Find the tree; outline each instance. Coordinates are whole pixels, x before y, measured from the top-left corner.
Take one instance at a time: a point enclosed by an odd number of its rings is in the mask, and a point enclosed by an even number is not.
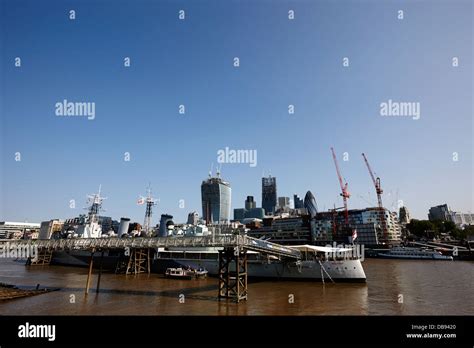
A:
[[[433,231],[438,232],[438,230],[435,224],[430,221],[426,220],[420,220],[412,219],[408,225],[407,223],[407,228],[410,232],[410,233],[415,235],[419,237],[425,236],[427,231]]]
[[[474,225],[467,225],[469,226],[465,226],[464,230],[467,236],[473,236],[474,234]]]
[[[453,221],[445,221],[443,224],[443,232],[450,232],[456,230],[457,227]]]
[[[440,232],[444,232],[444,222],[441,220],[430,220],[430,221],[433,225],[434,226],[433,229]]]
[[[457,239],[466,239],[470,236],[474,236],[474,225],[468,225],[461,229],[456,228],[455,230],[451,231],[451,236]]]

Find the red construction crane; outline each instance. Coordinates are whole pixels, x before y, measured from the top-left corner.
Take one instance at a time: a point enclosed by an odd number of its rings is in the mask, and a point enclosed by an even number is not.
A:
[[[375,178],[375,177],[367,159],[367,158],[363,152],[362,154],[365,162],[376,190],[377,197],[378,201],[378,205],[383,234],[385,241],[388,241],[388,235],[387,226],[385,218],[385,210],[382,203],[382,195],[383,191],[381,187],[381,182],[379,177]]]
[[[348,224],[348,205],[347,201],[350,197],[350,193],[348,191],[348,186],[347,181],[344,185],[343,181],[339,168],[336,156],[333,148],[331,147],[332,154],[336,169],[341,190],[341,194],[340,195],[342,196],[344,205],[345,223],[346,227]]]

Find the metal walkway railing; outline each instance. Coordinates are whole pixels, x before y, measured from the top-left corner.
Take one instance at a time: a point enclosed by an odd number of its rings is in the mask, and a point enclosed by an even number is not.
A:
[[[301,251],[277,244],[243,235],[218,235],[214,236],[190,237],[169,237],[147,238],[89,238],[37,240],[0,240],[0,245],[7,242],[21,247],[32,246],[42,249],[57,250],[77,250],[141,248],[180,247],[180,248],[193,247],[217,247],[245,249],[272,255],[300,259],[301,257]]]

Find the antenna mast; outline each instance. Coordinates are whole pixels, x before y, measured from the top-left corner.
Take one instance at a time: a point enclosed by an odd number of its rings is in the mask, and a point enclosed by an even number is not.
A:
[[[149,184],[147,190],[147,196],[145,200],[146,206],[145,218],[144,220],[143,229],[145,233],[146,236],[150,236],[151,232],[152,207],[156,205],[156,200],[152,197],[151,192],[151,184]]]
[[[94,194],[88,195],[88,201],[89,206],[84,209],[88,209],[88,221],[89,223],[98,222],[98,217],[99,213],[103,210],[102,207],[102,201],[107,198],[100,196],[101,190],[101,185],[99,185],[99,189],[98,193]]]

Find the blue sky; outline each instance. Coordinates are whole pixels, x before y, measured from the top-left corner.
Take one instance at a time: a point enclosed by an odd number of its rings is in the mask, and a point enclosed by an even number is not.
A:
[[[135,203],[150,181],[160,202],[155,210],[154,223],[161,213],[171,213],[181,222],[192,209],[200,212],[200,184],[216,161],[218,149],[257,149],[259,163],[253,168],[246,164],[222,164],[222,176],[232,184],[232,208],[242,208],[246,195],[254,195],[261,206],[261,173],[277,176],[278,196],[304,195],[307,190],[313,191],[320,209],[340,206],[339,187],[329,148],[334,145],[352,196],[348,206],[359,209],[377,201],[361,152],[366,153],[385,190],[384,205],[393,209],[399,197],[416,218],[425,218],[430,206],[447,203],[456,211],[473,211],[472,1],[143,1],[43,1],[1,0],[1,168],[0,220],[36,221],[77,216],[85,205],[85,196],[102,184],[105,213],[117,219],[125,215],[141,223],[145,209]],[[96,119],[56,117],[55,104],[63,100],[96,102]],[[421,103],[421,119],[380,116],[379,105],[389,100]],[[178,10],[186,10],[186,20],[178,20]],[[123,67],[123,57],[131,57],[131,67]],[[180,103],[186,106],[186,115],[177,113]],[[70,9],[76,10],[76,20],[68,20]],[[233,67],[233,57],[240,57],[240,68]],[[288,115],[288,104],[295,104],[295,114]],[[342,67],[343,56],[350,59],[350,67]],[[295,10],[295,20],[288,20],[288,10]],[[15,57],[21,57],[22,67],[14,67]],[[459,67],[452,67],[452,57],[459,57]],[[349,161],[342,161],[342,152],[349,152]],[[76,199],[76,209],[69,208],[69,200]],[[404,20],[397,19],[399,9],[404,10]],[[130,152],[131,161],[124,161],[124,152]],[[21,152],[21,161],[15,161],[15,152]],[[459,160],[453,162],[453,152],[457,152]]]

